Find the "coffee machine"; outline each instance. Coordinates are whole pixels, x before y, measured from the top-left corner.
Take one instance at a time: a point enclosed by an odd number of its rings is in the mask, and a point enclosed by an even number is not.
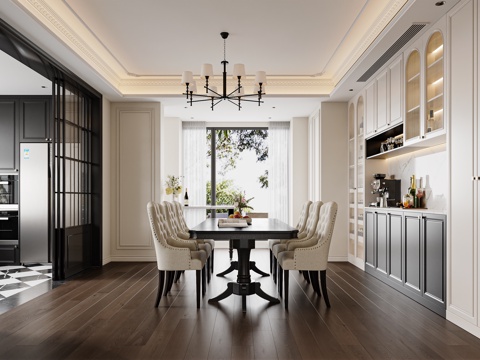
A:
[[[377,194],[376,202],[370,203],[370,206],[379,207],[397,207],[401,204],[402,200],[401,189],[401,180],[393,179],[385,179],[385,174],[374,174],[374,179],[371,184],[372,188],[372,194]]]

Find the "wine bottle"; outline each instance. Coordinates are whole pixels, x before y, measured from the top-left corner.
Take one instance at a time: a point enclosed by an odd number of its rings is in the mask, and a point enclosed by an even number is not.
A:
[[[413,202],[413,206],[414,208],[418,208],[418,200],[416,188],[416,184],[415,175],[412,175],[411,179],[410,192]]]
[[[188,190],[186,187],[185,191],[184,200],[184,206],[188,206],[189,204]]]
[[[432,131],[434,126],[434,111],[432,110],[429,111],[429,116],[427,120],[427,133]]]

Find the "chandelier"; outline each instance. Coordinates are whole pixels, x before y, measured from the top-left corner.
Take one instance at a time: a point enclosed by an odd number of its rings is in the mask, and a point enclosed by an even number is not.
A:
[[[224,40],[224,60],[220,62],[223,66],[223,90],[217,91],[217,86],[210,86],[208,81],[213,79],[213,68],[211,64],[203,64],[201,71],[201,79],[206,80],[204,85],[205,93],[197,93],[197,87],[191,71],[183,71],[182,80],[181,84],[186,86],[186,90],[184,94],[191,107],[194,102],[211,101],[211,106],[212,112],[217,104],[224,100],[226,100],[238,107],[238,111],[242,108],[241,103],[245,101],[250,102],[256,102],[260,106],[262,102],[262,95],[265,95],[266,75],[265,71],[257,71],[256,73],[253,93],[249,94],[245,94],[244,88],[241,81],[246,79],[244,64],[235,64],[233,71],[233,79],[238,81],[235,89],[229,93],[227,90],[227,72],[226,67],[228,63],[226,59],[226,40],[229,35],[228,31],[219,33]],[[256,99],[251,99],[251,97],[256,97]]]

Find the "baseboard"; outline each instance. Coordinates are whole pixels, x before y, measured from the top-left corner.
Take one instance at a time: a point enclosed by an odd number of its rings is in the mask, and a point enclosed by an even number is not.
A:
[[[348,262],[348,256],[329,256],[328,259],[329,262]]]
[[[477,326],[469,322],[457,315],[447,310],[446,313],[446,319],[451,322],[468,332],[477,337],[480,338],[480,327]]]
[[[110,255],[109,257],[107,257],[103,259],[102,260],[102,265],[105,265],[111,262],[112,262]]]

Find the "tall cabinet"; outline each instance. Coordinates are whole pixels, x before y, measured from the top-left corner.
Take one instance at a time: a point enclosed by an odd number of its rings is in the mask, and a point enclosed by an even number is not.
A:
[[[449,132],[450,146],[450,209],[448,232],[448,249],[447,318],[480,338],[480,320],[479,316],[480,300],[480,218],[479,214],[480,196],[480,156],[479,103],[480,83],[478,59],[480,46],[479,41],[480,32],[479,25],[480,10],[477,1],[463,1],[448,14],[448,20],[451,42],[451,50],[449,54],[450,70],[449,102],[450,110]]]
[[[360,95],[349,102],[348,114],[349,122],[348,126],[349,140],[349,208],[348,224],[349,232],[349,236],[348,257],[350,262],[363,269],[364,269],[364,190],[365,186],[364,181],[365,152],[364,145],[364,104],[363,95]]]

